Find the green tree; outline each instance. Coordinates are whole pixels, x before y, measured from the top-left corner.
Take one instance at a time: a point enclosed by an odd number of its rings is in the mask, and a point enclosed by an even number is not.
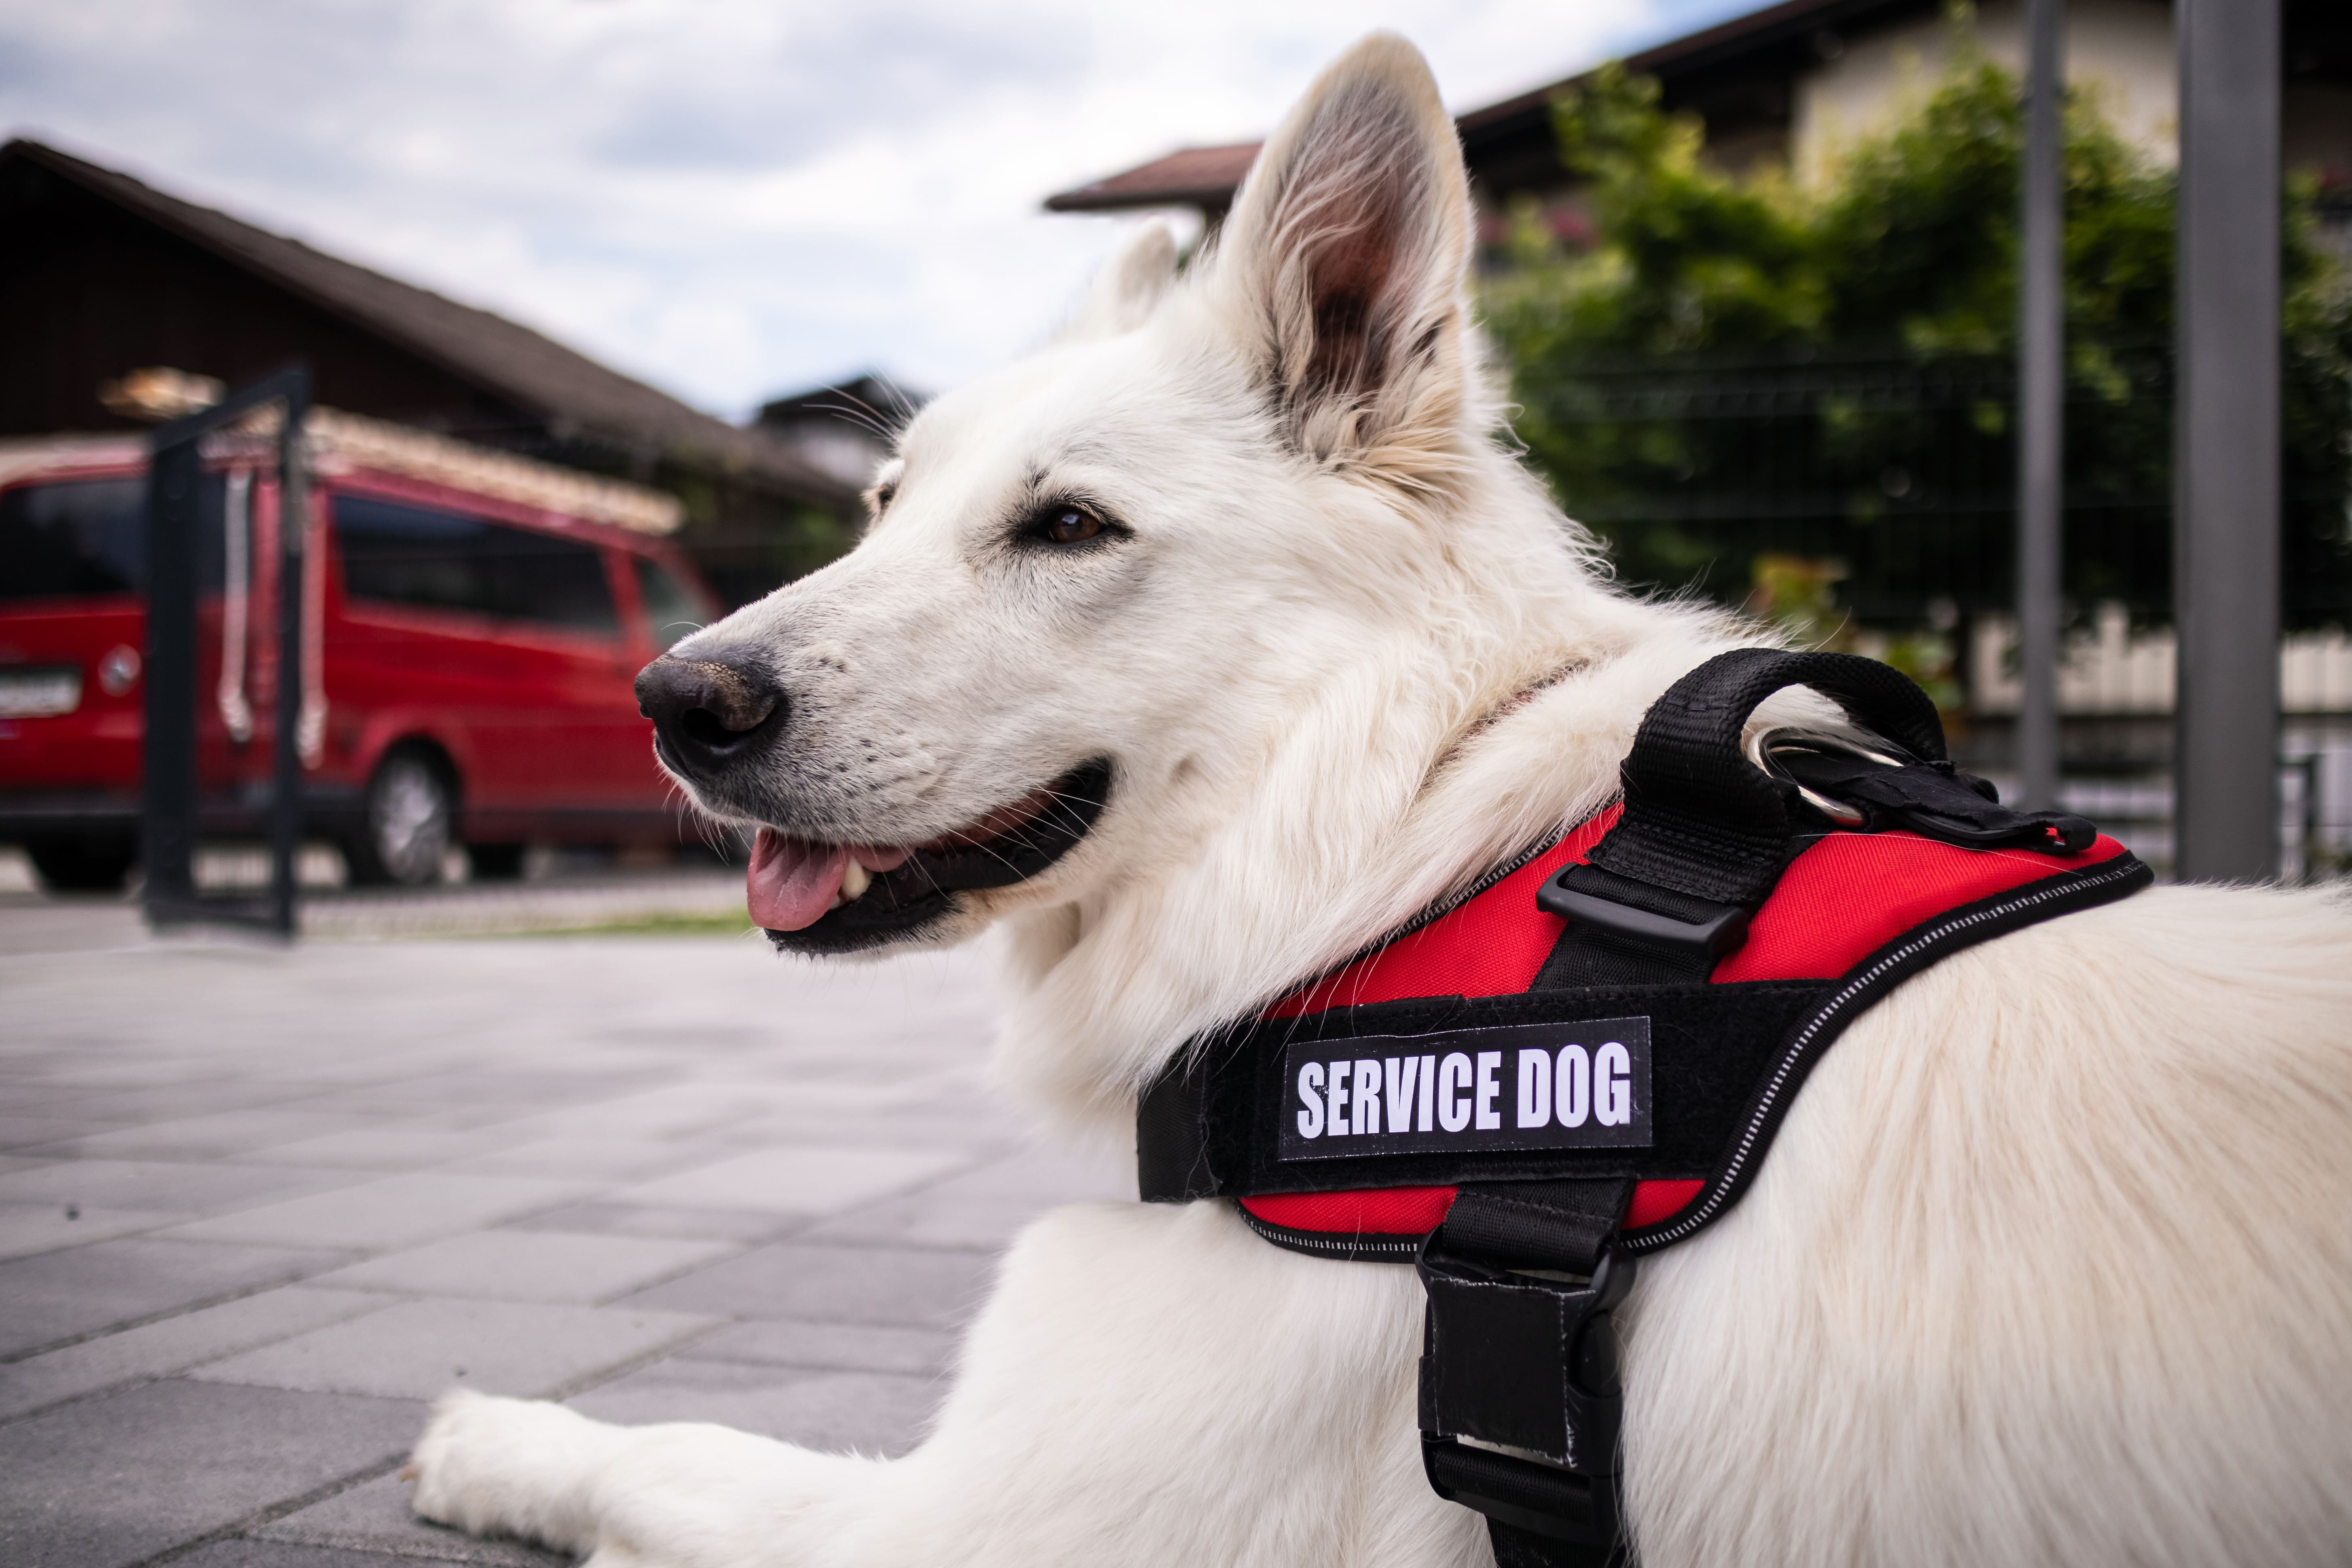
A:
[[[2011,596],[2016,212],[2022,128],[2016,81],[1973,49],[1963,17],[1948,68],[1895,126],[1846,150],[1828,176],[1804,188],[1777,172],[1736,178],[1708,165],[1696,117],[1662,111],[1655,82],[1607,68],[1555,109],[1563,159],[1580,175],[1595,242],[1573,250],[1520,213],[1507,261],[1484,287],[1485,313],[1519,408],[1515,428],[1568,509],[1607,536],[1626,580],[1771,603],[1793,557],[1822,560],[1845,617],[1885,626],[1915,625],[1933,611],[2005,608]],[[2174,181],[2116,135],[2088,97],[2065,114],[2068,593],[2078,605],[2115,598],[2156,616],[2168,605]],[[2352,554],[2345,510],[2352,473],[2352,295],[2314,239],[2314,191],[2291,184],[2283,247],[2285,284],[2286,560],[2291,625],[2352,616]]]

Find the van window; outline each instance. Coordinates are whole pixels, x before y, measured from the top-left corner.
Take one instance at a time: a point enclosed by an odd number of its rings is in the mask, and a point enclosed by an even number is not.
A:
[[[0,601],[137,593],[143,586],[145,478],[135,476],[28,484],[0,491]],[[199,589],[218,592],[224,580],[225,478],[218,473],[201,479],[197,508]]]
[[[331,510],[347,598],[528,621],[577,631],[613,635],[619,621],[598,546],[449,512],[361,496],[338,494]]]
[[[708,610],[704,604],[661,564],[644,556],[632,556],[648,637],[656,648],[665,651],[706,624]]]

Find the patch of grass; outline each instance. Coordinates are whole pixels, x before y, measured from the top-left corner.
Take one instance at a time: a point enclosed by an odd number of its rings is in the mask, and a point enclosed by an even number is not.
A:
[[[620,935],[741,935],[754,930],[747,912],[740,910],[722,912],[656,911],[593,924],[551,928],[537,931],[514,934],[614,936]]]

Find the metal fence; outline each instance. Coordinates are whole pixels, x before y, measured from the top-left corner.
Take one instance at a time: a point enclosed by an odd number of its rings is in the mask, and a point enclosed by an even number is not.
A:
[[[2015,363],[2008,354],[1911,356],[1884,350],[1586,358],[1517,391],[1532,457],[1550,472],[1569,512],[1609,537],[1627,580],[1674,588],[1690,584],[1729,603],[1746,597],[1754,558],[1771,552],[1835,560],[1845,567],[1839,602],[1860,623],[1885,626],[2010,610],[2014,605]],[[2078,341],[2072,349],[2067,391],[2064,592],[2073,609],[2121,603],[2137,617],[2163,618],[2171,605],[2171,361],[2163,346]],[[2352,541],[2347,541],[2342,442],[2307,437],[2288,458],[2285,618],[2291,626],[2352,618]]]
[[[2015,362],[2006,354],[1926,356],[1880,350],[1586,358],[1517,390],[1530,457],[1549,472],[1566,510],[1608,539],[1624,581],[1669,589],[1695,588],[1729,605],[1748,601],[1759,556],[1792,556],[1833,563],[1834,619],[1869,638],[1934,626],[1950,646],[1956,747],[1971,765],[1997,776],[2010,769],[2012,697],[1971,651],[2004,644],[2015,603]],[[2066,403],[2063,580],[2074,659],[2125,616],[2135,655],[2144,636],[2166,641],[2172,595],[2172,363],[2167,347],[2077,339],[2071,351]],[[2352,526],[2347,525],[2347,429],[2324,424],[2342,404],[2291,384],[2284,505],[2284,619],[2299,643],[2327,640],[2312,628],[2352,625]],[[2154,860],[2170,859],[2170,686],[2159,704],[2068,700],[2064,746],[2067,799],[2121,826]],[[2352,713],[2326,717],[2305,701],[2281,758],[2283,862],[2290,876],[2344,874],[2352,858]]]

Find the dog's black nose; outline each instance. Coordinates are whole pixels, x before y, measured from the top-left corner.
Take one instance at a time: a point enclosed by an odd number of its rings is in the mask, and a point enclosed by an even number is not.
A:
[[[644,668],[634,687],[641,712],[653,721],[667,759],[683,773],[706,775],[755,751],[782,727],[788,705],[783,694],[770,676],[753,665],[663,657]]]

